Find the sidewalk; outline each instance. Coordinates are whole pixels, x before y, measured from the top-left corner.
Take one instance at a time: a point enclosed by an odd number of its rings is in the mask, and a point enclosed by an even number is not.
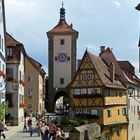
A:
[[[4,131],[5,136],[6,134],[6,139],[11,137],[13,135],[17,133],[17,131],[20,131],[21,130],[22,132],[23,128],[23,122],[18,126],[7,126],[7,130]],[[0,138],[3,139],[3,137]]]
[[[4,131],[5,136],[6,134],[6,139],[11,137],[13,135],[17,133],[19,132],[17,131],[23,131],[24,122],[20,122],[22,123],[18,126],[7,126],[7,130]],[[32,118],[33,122],[35,122],[35,118],[34,117]],[[4,137],[0,138],[3,139],[3,138]],[[28,121],[28,116],[27,119]]]

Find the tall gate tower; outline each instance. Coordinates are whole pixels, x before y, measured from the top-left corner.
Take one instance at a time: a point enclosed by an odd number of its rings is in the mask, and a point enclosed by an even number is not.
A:
[[[62,2],[62,7],[60,10],[60,18],[58,23],[54,28],[47,32],[48,42],[48,78],[49,76],[48,85],[48,95],[47,99],[48,99],[47,103],[48,111],[50,112],[54,112],[55,101],[60,97],[63,96],[68,96],[68,91],[66,88],[66,86],[70,83],[74,76],[76,72],[77,51],[77,43],[78,33],[77,31],[73,29],[72,24],[68,25],[65,18],[65,10]]]

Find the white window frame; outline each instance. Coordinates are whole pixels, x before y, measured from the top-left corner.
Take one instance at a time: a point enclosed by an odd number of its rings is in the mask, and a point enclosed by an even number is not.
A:
[[[80,95],[80,89],[74,89],[74,95]]]
[[[13,55],[13,51],[12,48],[7,48],[7,56],[12,56]]]
[[[91,115],[96,115],[97,117],[98,113],[98,110],[96,109],[91,109]]]

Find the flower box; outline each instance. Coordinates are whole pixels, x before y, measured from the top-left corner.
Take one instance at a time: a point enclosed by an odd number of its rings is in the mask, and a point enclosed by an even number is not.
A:
[[[27,108],[27,104],[23,103],[21,103],[20,106],[20,108]]]
[[[25,81],[24,80],[20,80],[19,83],[24,86],[25,85]]]
[[[0,76],[1,76],[6,79],[7,77],[7,76],[4,72],[0,70]]]

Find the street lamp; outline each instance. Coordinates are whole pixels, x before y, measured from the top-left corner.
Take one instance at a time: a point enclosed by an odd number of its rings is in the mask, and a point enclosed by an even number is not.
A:
[[[139,50],[139,73],[140,71],[140,32],[139,35],[139,40],[138,44]],[[140,2],[135,8],[136,10],[140,11]],[[140,18],[139,20],[139,28],[140,26]]]
[[[129,97],[132,97],[134,92],[134,88],[132,87],[128,87],[128,91]]]

